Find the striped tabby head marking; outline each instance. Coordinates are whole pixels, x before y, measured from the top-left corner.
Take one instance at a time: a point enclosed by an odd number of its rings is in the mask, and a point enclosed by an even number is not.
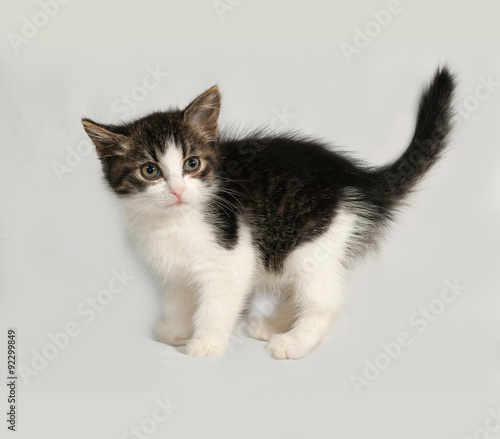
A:
[[[156,209],[175,211],[181,211],[191,206],[199,206],[210,194],[214,185],[219,151],[217,122],[220,110],[220,93],[216,86],[207,90],[182,111],[157,112],[127,124],[117,125],[109,125],[99,124],[88,119],[82,120],[85,131],[93,142],[102,163],[105,179],[114,192],[123,200],[128,199],[145,209]]]

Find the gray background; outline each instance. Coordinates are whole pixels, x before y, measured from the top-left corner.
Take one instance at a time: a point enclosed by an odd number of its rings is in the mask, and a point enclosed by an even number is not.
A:
[[[71,321],[81,330],[37,375],[19,383],[18,437],[120,438],[151,415],[158,397],[177,406],[149,437],[292,438],[460,438],[483,429],[490,409],[497,411],[500,404],[499,345],[499,255],[500,177],[499,119],[500,93],[496,87],[483,100],[473,98],[482,78],[500,81],[498,9],[495,2],[401,1],[402,11],[348,63],[338,44],[353,41],[356,26],[362,29],[373,19],[372,12],[387,8],[388,2],[244,1],[219,18],[212,1],[86,2],[74,0],[65,5],[17,53],[9,43],[8,32],[21,33],[24,17],[31,19],[42,7],[35,1],[2,1],[0,53],[0,318],[2,330],[17,328],[20,363],[30,368],[34,350],[40,352]],[[305,360],[281,362],[269,358],[264,343],[246,338],[238,327],[226,357],[191,359],[180,350],[154,342],[150,333],[159,316],[158,288],[125,239],[114,199],[104,186],[95,152],[69,156],[86,138],[79,121],[82,115],[108,122],[145,115],[150,111],[184,104],[216,82],[223,92],[222,126],[267,127],[281,110],[293,115],[283,129],[297,129],[344,146],[372,164],[383,164],[401,154],[411,137],[419,95],[438,64],[447,62],[459,76],[458,105],[477,103],[477,108],[458,117],[452,148],[405,209],[380,252],[357,265],[347,280],[347,300],[322,346]],[[395,340],[401,331],[408,331],[414,341],[359,396],[349,380],[352,374],[362,375],[365,364],[383,351],[380,345]],[[420,334],[408,318],[437,297],[450,279],[466,287],[462,295]],[[124,269],[135,277],[89,324],[76,310],[109,284],[113,269]],[[141,85],[149,67],[169,74],[140,98],[135,107],[114,113],[119,98]],[[58,178],[54,166],[67,165],[72,170]],[[2,384],[2,408],[7,405]],[[2,366],[7,357],[1,349]]]

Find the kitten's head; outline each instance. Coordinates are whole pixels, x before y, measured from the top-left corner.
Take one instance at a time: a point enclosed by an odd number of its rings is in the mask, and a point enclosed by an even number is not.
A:
[[[117,125],[102,125],[87,119],[82,119],[83,127],[95,145],[102,164],[105,178],[112,190],[123,200],[139,209],[145,209],[150,211],[181,212],[191,207],[200,207],[210,194],[214,185],[219,151],[217,122],[220,110],[220,93],[216,86],[207,90],[182,111],[157,112],[127,124]]]

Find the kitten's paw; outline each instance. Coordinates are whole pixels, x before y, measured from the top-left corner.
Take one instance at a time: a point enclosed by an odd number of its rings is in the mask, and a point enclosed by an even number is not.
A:
[[[299,359],[305,357],[314,348],[315,344],[312,345],[287,333],[282,334],[275,334],[270,339],[267,348],[269,352],[274,358],[282,360],[285,359]]]
[[[187,344],[186,349],[186,353],[192,357],[213,356],[219,356],[223,355],[226,346],[215,343],[212,341],[205,341],[197,339],[191,339]]]
[[[260,319],[259,321],[253,322],[249,324],[248,328],[249,336],[257,340],[268,341],[272,336],[280,331],[267,319]]]
[[[189,340],[191,336],[191,329],[188,327],[183,325],[175,326],[170,323],[165,321],[161,321],[156,327],[154,331],[155,339],[160,342],[174,346],[181,346],[186,344]]]

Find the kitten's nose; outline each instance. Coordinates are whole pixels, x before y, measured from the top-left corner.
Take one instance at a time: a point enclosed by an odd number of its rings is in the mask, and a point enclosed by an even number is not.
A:
[[[180,200],[181,197],[185,189],[186,188],[180,187],[178,188],[172,189],[171,192],[174,195]]]

